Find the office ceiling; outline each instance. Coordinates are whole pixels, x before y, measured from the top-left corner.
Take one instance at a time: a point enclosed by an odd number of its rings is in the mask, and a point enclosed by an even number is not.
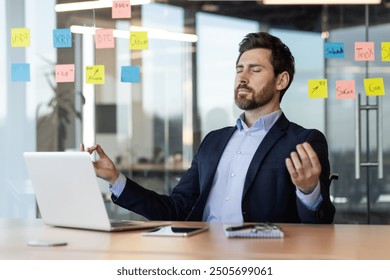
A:
[[[368,6],[369,22],[370,26],[381,24],[390,24],[390,0],[384,0],[382,4],[376,5],[331,5],[327,6],[319,5],[266,5],[262,4],[261,0],[253,1],[228,1],[216,0],[212,1],[194,0],[152,0],[155,2],[169,4],[186,8],[186,11],[211,13],[219,15],[251,20],[257,21],[263,25],[268,25],[269,27],[314,32],[319,32],[341,28],[364,25],[366,20],[365,13]],[[96,12],[97,18],[111,18],[111,9],[101,9]],[[91,17],[91,11],[82,11],[77,13],[73,13],[72,16],[78,16]],[[133,16],[135,18],[139,17],[139,6],[135,6],[132,10]],[[57,0],[57,3],[74,2],[78,0]],[[186,21],[191,21],[191,17],[186,17]],[[388,3],[386,8],[384,2]],[[70,14],[65,13],[67,17]]]
[[[270,27],[315,32],[322,32],[326,26],[328,30],[343,27],[362,25],[365,23],[365,5],[321,6],[323,5],[289,5],[281,6],[265,5],[258,1],[202,1],[194,0],[190,1],[176,0],[157,0],[156,2],[170,3],[171,4],[192,9],[196,11],[201,11],[220,15],[257,21],[263,24],[268,24]],[[386,23],[390,23],[390,9],[386,7],[384,3],[377,5],[372,5],[368,6],[369,21],[370,25],[374,25]]]

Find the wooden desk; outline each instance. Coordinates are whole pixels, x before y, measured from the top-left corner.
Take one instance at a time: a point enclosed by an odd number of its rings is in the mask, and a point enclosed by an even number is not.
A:
[[[112,259],[195,259],[199,260],[228,259],[344,259],[352,260],[359,259],[390,260],[390,226],[384,225],[318,225],[280,224],[285,232],[285,237],[281,239],[229,239],[225,237],[222,228],[222,224],[216,223],[209,224],[210,230],[188,238],[149,237],[141,236],[141,231],[133,231],[113,233],[51,227],[44,225],[41,220],[26,220],[0,219],[0,259],[16,260],[21,259],[56,259],[60,260],[73,259],[81,260]],[[27,241],[35,239],[54,240],[64,240],[68,242],[68,246],[58,247],[32,247],[27,245]],[[195,225],[200,223],[174,223],[178,225]]]

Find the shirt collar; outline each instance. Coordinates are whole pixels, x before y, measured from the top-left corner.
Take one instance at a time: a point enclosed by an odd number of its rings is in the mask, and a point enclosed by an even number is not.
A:
[[[240,131],[244,129],[245,130],[258,130],[263,129],[267,132],[274,124],[279,118],[281,116],[282,112],[281,110],[278,110],[267,115],[260,117],[254,124],[251,128],[248,128],[244,121],[245,119],[245,113],[242,113],[237,120],[236,123],[237,126]]]

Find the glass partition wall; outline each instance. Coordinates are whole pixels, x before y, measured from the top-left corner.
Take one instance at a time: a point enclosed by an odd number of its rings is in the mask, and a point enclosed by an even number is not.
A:
[[[131,7],[131,18],[113,19],[110,8],[55,12],[55,5],[72,1],[10,1],[0,0],[0,23],[0,35],[5,43],[0,46],[0,71],[7,74],[0,77],[5,86],[0,93],[0,114],[1,148],[4,160],[0,161],[0,213],[0,217],[34,217],[39,215],[22,157],[24,151],[61,151],[78,150],[80,142],[88,145],[101,144],[123,173],[142,185],[158,192],[168,194],[188,167],[202,139],[209,131],[233,124],[241,112],[234,105],[233,90],[235,67],[239,41],[249,32],[268,31],[279,37],[291,48],[296,60],[296,77],[280,106],[289,119],[309,128],[316,128],[324,132],[328,139],[332,171],[339,174],[339,179],[332,182],[331,191],[337,211],[335,223],[387,223],[390,212],[389,141],[386,120],[390,115],[387,108],[388,96],[366,97],[363,79],[378,77],[383,78],[385,89],[389,88],[389,62],[381,60],[381,43],[390,41],[387,32],[390,22],[390,11],[384,4],[372,6],[266,6],[257,1],[156,1]],[[138,219],[143,218],[113,205],[110,201],[107,182],[98,180],[111,217]],[[375,42],[375,60],[367,62],[355,61],[354,42]],[[338,80],[354,80],[359,99],[338,99],[335,85]],[[328,98],[308,98],[308,80],[328,79]],[[11,29],[24,27],[30,28],[31,42],[29,47],[14,47],[11,43]],[[97,48],[95,31],[101,29],[115,29],[115,47]],[[140,50],[129,49],[129,31],[148,31],[148,48]],[[87,66],[105,65],[104,83],[99,84],[87,83]],[[30,64],[30,80],[19,82],[13,77],[12,64],[25,63]],[[325,43],[344,43],[344,58],[325,58]],[[74,65],[74,80],[70,82],[58,82],[58,65]],[[71,47],[59,47],[61,36],[55,36],[52,30],[72,28]],[[123,74],[130,66],[133,72],[130,80]],[[382,177],[378,171],[379,162],[383,163]],[[357,167],[356,158],[363,162]]]

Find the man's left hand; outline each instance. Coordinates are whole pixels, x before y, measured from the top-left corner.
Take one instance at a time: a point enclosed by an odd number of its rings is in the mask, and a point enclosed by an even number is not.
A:
[[[292,182],[299,188],[299,190],[306,194],[311,193],[317,185],[318,183],[321,172],[321,165],[317,155],[309,143],[305,142],[305,143],[297,145],[297,151],[290,152],[290,158],[286,158],[286,165],[291,177]]]

